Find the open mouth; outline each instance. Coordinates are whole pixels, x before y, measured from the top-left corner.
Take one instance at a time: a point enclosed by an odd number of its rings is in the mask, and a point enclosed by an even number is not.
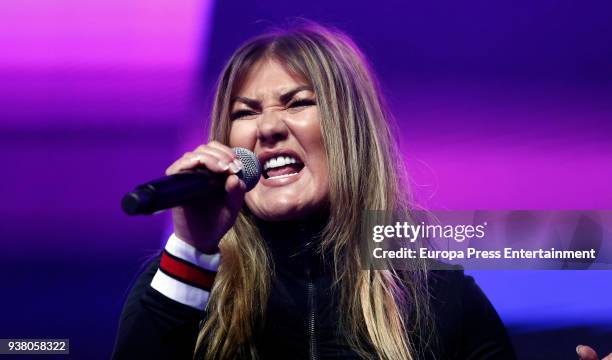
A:
[[[280,154],[269,158],[263,163],[263,175],[265,179],[276,179],[294,176],[298,174],[304,167],[304,163],[296,156],[288,154]]]

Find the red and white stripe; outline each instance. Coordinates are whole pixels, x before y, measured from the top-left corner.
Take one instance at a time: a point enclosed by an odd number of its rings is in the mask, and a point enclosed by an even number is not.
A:
[[[173,233],[169,239],[162,254],[160,262],[160,266],[151,283],[152,287],[166,296],[176,301],[200,310],[204,309],[208,301],[208,299],[220,261],[220,254],[208,255],[201,252],[191,245],[181,240]]]

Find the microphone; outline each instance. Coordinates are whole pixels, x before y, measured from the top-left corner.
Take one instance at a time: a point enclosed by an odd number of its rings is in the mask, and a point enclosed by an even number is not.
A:
[[[196,200],[201,200],[209,196],[223,192],[226,179],[229,175],[225,173],[214,173],[205,168],[197,168],[192,171],[179,173],[154,180],[136,187],[134,191],[127,193],[123,198],[121,204],[123,211],[129,215],[136,215],[141,214],[148,215]],[[248,192],[258,183],[261,173],[261,167],[255,154],[247,149],[237,147],[232,149],[242,163],[242,169],[236,174],[246,185]]]

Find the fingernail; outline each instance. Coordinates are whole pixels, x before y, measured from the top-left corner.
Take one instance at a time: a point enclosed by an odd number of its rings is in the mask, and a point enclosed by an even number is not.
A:
[[[221,160],[221,161],[218,162],[219,167],[223,168],[221,169],[223,170],[227,170],[230,166],[225,162]]]
[[[576,348],[576,352],[579,353],[581,347],[583,347],[583,345],[578,345]]]
[[[229,165],[230,170],[234,173],[238,173],[242,168],[242,164],[238,159],[234,160]]]

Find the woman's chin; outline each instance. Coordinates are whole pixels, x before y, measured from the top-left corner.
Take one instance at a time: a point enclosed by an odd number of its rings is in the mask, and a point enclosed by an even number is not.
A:
[[[291,206],[277,206],[279,207],[267,208],[268,207],[260,208],[254,207],[256,208],[249,207],[254,215],[261,220],[274,222],[275,221],[283,221],[299,219],[301,217],[305,215],[301,209]]]
[[[282,199],[278,199],[273,203],[266,204],[263,206],[249,203],[247,199],[247,205],[252,213],[258,218],[262,220],[271,222],[280,221],[298,220],[298,219],[306,217],[316,210],[309,206],[305,206],[297,201],[293,202],[289,201],[282,201]]]
[[[327,197],[326,192],[320,191],[312,186],[313,182],[305,181],[309,178],[307,176],[302,178],[302,182],[296,182],[288,186],[270,187],[259,185],[254,189],[246,194],[245,200],[246,204],[252,213],[258,218],[265,221],[282,221],[297,220],[307,217],[318,210],[325,204]],[[328,186],[325,184],[318,189]],[[296,186],[299,184],[304,186]]]

